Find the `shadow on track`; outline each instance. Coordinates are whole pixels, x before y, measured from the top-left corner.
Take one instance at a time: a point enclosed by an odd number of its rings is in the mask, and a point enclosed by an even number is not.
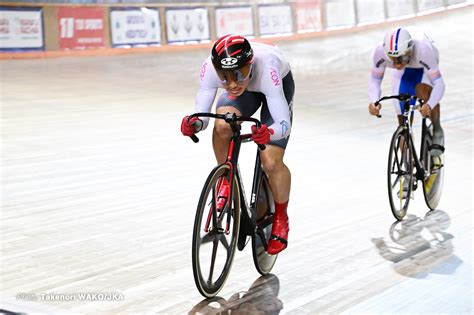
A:
[[[193,307],[188,313],[188,315],[201,314],[273,314],[279,314],[283,307],[283,303],[278,298],[280,287],[280,285],[278,277],[272,274],[259,277],[251,286],[247,291],[234,293],[228,300],[218,296],[211,299],[207,299],[203,300]]]
[[[423,218],[418,217],[410,213],[405,220],[394,222],[389,229],[389,233],[390,241],[386,241],[383,237],[372,238],[372,241],[376,247],[380,255],[387,260],[393,262],[393,269],[398,273],[406,277],[419,278],[424,278],[430,273],[452,274],[462,262],[457,256],[453,254],[453,246],[452,241],[455,237],[446,231],[450,224],[450,218],[448,214],[441,210],[428,211]],[[435,268],[442,263],[450,267],[441,269]]]

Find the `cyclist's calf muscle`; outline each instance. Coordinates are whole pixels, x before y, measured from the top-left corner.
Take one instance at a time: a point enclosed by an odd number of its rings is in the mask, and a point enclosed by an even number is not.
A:
[[[283,163],[283,158],[285,150],[280,147],[272,145],[267,145],[267,148],[263,151],[261,151],[262,165],[263,168],[268,177],[271,188],[275,202],[280,203],[286,203],[289,199],[291,183],[291,174],[287,166]]]

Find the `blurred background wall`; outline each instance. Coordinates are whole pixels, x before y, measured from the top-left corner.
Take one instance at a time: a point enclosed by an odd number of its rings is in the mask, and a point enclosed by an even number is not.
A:
[[[297,36],[301,34],[311,35],[335,30],[352,28],[412,17],[472,4],[469,0],[274,0],[257,1],[239,0],[230,1],[188,0],[181,2],[170,0],[50,0],[38,1],[14,0],[0,3],[0,57],[6,53],[16,53],[36,51],[61,51],[145,47],[160,47],[168,45],[190,45],[200,43],[207,43],[227,33],[236,33],[254,38]]]

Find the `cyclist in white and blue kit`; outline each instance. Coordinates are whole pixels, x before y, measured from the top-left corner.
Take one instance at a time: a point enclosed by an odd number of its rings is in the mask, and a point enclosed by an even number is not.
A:
[[[393,68],[392,81],[392,95],[406,93],[420,97],[425,101],[420,111],[423,116],[429,117],[433,125],[433,145],[429,148],[432,156],[440,156],[444,151],[444,134],[440,122],[440,102],[445,90],[445,85],[439,67],[439,53],[432,40],[427,34],[416,30],[409,30],[398,27],[387,32],[383,44],[376,46],[373,56],[373,64],[369,84],[369,112],[373,115],[378,115],[382,106],[373,104],[381,97],[381,84],[386,68]],[[403,102],[394,99],[394,107],[398,117],[399,125],[403,122],[402,110]]]

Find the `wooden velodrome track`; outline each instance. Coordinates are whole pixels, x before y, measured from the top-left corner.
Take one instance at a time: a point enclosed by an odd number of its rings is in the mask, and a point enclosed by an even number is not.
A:
[[[293,180],[289,210],[291,227],[288,249],[279,256],[272,275],[260,278],[253,265],[250,246],[236,254],[232,272],[218,298],[210,301],[202,300],[193,282],[191,262],[191,239],[195,208],[204,180],[214,164],[209,129],[200,134],[201,141],[198,145],[181,136],[179,129],[181,117],[193,110],[200,64],[209,50],[124,56],[1,61],[2,150],[1,265],[1,313],[54,314],[302,314],[434,313],[473,314],[472,224],[473,74],[472,7],[407,22],[429,30],[440,50],[442,71],[447,87],[442,103],[442,118],[447,147],[444,192],[438,209],[429,213],[420,190],[416,191],[406,219],[396,226],[389,208],[386,190],[386,162],[390,137],[395,128],[394,112],[390,103],[384,107],[382,120],[370,117],[367,112],[367,85],[372,49],[383,37],[385,28],[331,37],[279,43],[292,65],[296,83],[294,127],[286,156]],[[248,144],[243,147],[241,166],[248,185],[256,146]],[[74,293],[91,293],[87,297],[71,300]],[[383,91],[388,93],[390,77],[387,73]]]

